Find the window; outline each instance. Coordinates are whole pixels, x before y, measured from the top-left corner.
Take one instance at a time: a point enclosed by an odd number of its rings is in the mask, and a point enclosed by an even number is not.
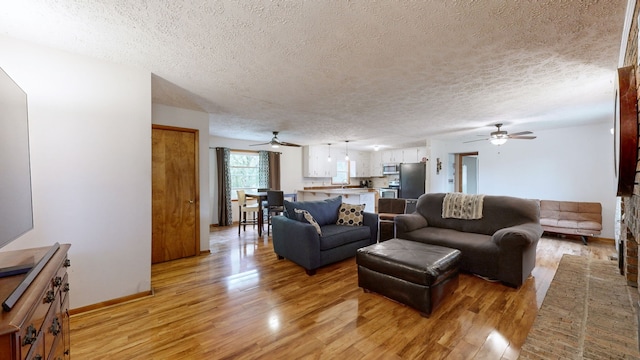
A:
[[[259,188],[259,156],[257,152],[251,152],[231,151],[230,158],[229,169],[231,177],[231,196],[233,200],[237,200],[237,194],[236,190],[255,190]]]
[[[351,161],[336,161],[336,176],[332,177],[332,184],[347,185],[350,183],[350,173]]]

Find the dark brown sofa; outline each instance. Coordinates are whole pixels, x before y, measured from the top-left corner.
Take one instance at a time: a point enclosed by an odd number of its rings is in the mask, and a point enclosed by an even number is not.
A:
[[[540,208],[539,201],[505,196],[496,196],[486,195],[483,200],[482,219],[468,220],[452,218],[443,218],[442,213],[443,201],[446,194],[442,193],[423,194],[418,200],[415,213],[395,216],[396,234],[397,238],[415,241],[457,249],[462,253],[460,269],[484,277],[501,281],[509,286],[518,287],[522,285],[535,266],[537,243],[543,232],[540,222]]]

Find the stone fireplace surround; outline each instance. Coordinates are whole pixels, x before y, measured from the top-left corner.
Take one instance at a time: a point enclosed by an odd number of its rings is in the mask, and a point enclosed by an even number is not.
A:
[[[638,287],[638,243],[637,241],[640,237],[640,186],[637,184],[640,183],[640,162],[638,162],[636,168],[635,183],[632,196],[622,198],[620,209],[621,212],[620,217],[621,218],[618,242],[622,244],[621,260],[622,270],[629,285],[634,287]],[[628,36],[625,53],[624,62],[624,66],[637,65],[638,57],[638,20],[640,0],[636,0],[634,12],[628,34],[623,34],[623,36]],[[639,78],[638,66],[636,66],[636,79]],[[636,81],[637,87],[640,81]]]

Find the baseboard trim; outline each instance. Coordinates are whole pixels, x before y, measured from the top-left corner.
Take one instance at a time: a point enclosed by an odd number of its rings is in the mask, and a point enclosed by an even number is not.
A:
[[[154,296],[154,292],[153,287],[151,290],[130,295],[106,301],[82,307],[69,310],[70,316],[81,314],[98,310],[113,306],[122,304],[143,299],[150,296]]]

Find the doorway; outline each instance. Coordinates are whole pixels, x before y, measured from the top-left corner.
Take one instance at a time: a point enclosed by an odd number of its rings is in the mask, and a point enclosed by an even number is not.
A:
[[[198,150],[198,130],[152,125],[152,264],[196,255],[200,252],[199,228]]]
[[[478,164],[478,152],[469,152],[467,153],[462,153],[450,154],[450,160],[452,173],[450,179],[452,179],[453,187],[452,191],[470,194],[477,194],[478,192],[479,169]]]

